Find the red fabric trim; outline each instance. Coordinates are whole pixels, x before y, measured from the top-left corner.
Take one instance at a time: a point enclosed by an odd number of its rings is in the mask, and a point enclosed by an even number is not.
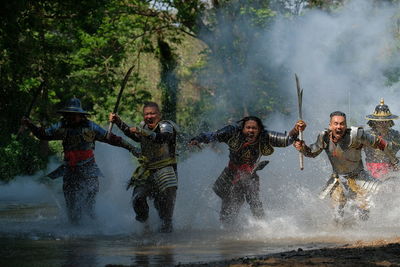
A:
[[[234,179],[231,183],[236,184],[240,179],[242,174],[251,174],[254,168],[254,165],[246,164],[238,165],[234,164],[231,162],[229,162],[228,168],[234,171],[235,172]]]
[[[381,177],[389,172],[391,168],[391,165],[388,163],[366,163],[366,166],[369,171],[374,178],[381,178]]]
[[[387,142],[381,137],[383,136],[379,136],[378,148],[383,151],[387,145]]]
[[[64,157],[65,159],[68,163],[68,165],[73,167],[77,165],[78,162],[86,160],[92,157],[94,157],[94,153],[93,150],[87,150],[79,151],[81,150],[77,150],[73,151],[65,151],[64,153]]]

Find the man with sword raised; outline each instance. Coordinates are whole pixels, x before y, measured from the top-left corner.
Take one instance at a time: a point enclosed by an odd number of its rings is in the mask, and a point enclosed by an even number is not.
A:
[[[329,129],[322,131],[318,136],[316,142],[308,146],[302,141],[296,141],[293,146],[305,156],[314,158],[319,155],[322,151],[325,151],[332,166],[332,174],[325,188],[320,194],[320,198],[325,198],[328,194],[331,198],[336,211],[333,219],[339,224],[344,223],[344,208],[349,201],[354,202],[358,217],[362,220],[367,220],[369,217],[369,204],[367,194],[376,190],[379,185],[380,181],[371,177],[364,169],[361,154],[362,147],[369,147],[383,151],[386,155],[391,155],[391,151],[392,143],[385,140],[380,137],[374,136],[368,133],[361,127],[347,127],[346,117],[345,113],[338,111],[330,113],[330,118]]]
[[[141,156],[139,159],[139,166],[133,174],[127,189],[133,186],[132,205],[136,215],[136,220],[143,223],[147,222],[149,215],[149,207],[147,201],[148,198],[154,198],[154,205],[158,212],[161,222],[160,232],[165,233],[169,233],[173,231],[173,213],[175,204],[176,192],[178,185],[176,153],[176,139],[178,131],[177,125],[173,122],[169,120],[162,120],[160,109],[157,103],[153,102],[146,102],[143,108],[143,121],[137,126],[129,126],[115,113],[110,113],[109,118],[110,122],[116,124],[123,132],[127,136],[141,145]]]
[[[260,161],[261,157],[271,155],[274,151],[274,147],[286,147],[293,143],[297,138],[298,134],[305,129],[306,125],[303,121],[299,120],[289,134],[266,130],[260,118],[253,116],[247,116],[242,119],[236,124],[226,126],[214,132],[202,133],[192,139],[189,145],[193,146],[197,146],[201,143],[222,142],[227,144],[229,148],[229,163],[215,182],[213,186],[214,192],[220,197],[222,201],[220,213],[220,220],[223,225],[227,227],[234,225],[238,214],[241,207],[245,201],[249,204],[253,216],[258,219],[263,219],[265,215],[260,198],[259,191],[260,182],[259,177],[256,172],[264,168],[268,161]]]
[[[80,100],[77,98],[73,98],[68,101],[66,106],[57,112],[63,116],[60,122],[54,124],[47,128],[39,127],[35,126],[26,116],[22,120],[22,124],[28,127],[37,138],[44,140],[61,140],[64,152],[64,164],[55,171],[48,175],[52,180],[63,175],[63,190],[69,219],[72,224],[79,224],[85,214],[94,220],[95,215],[94,210],[96,196],[99,190],[99,183],[98,178],[101,174],[94,157],[95,141],[98,141],[125,148],[137,156],[136,148],[131,145],[118,136],[111,134],[107,137],[107,131],[86,117],[90,114],[82,109]]]

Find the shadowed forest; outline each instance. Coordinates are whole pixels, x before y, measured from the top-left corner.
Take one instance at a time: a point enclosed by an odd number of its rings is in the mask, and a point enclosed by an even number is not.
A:
[[[273,113],[295,116],[296,110],[295,100],[288,92],[290,85],[294,91],[294,71],[302,72],[301,68],[295,70],[283,61],[276,61],[277,54],[271,53],[273,44],[269,42],[278,33],[271,28],[277,23],[295,23],[311,13],[327,15],[334,18],[342,11],[348,2],[362,3],[356,1],[324,0],[191,0],[89,0],[85,1],[67,0],[47,0],[33,1],[18,0],[4,2],[1,9],[0,34],[0,125],[0,180],[8,182],[18,175],[30,175],[46,167],[50,156],[62,154],[61,144],[37,140],[26,132],[17,136],[22,116],[26,116],[39,125],[47,126],[60,119],[56,111],[63,107],[66,101],[74,96],[81,99],[84,109],[91,113],[91,120],[106,127],[108,114],[113,110],[124,77],[128,78],[118,110],[119,115],[132,124],[140,122],[142,103],[151,100],[160,103],[165,118],[175,121],[180,125],[182,133],[180,142],[185,142],[196,133],[213,129],[249,114],[265,118]],[[381,55],[385,63],[381,69],[384,87],[379,87],[380,91],[395,94],[400,77],[399,51],[400,47],[400,17],[399,0],[371,0],[372,12],[389,7],[393,12],[390,18],[389,32],[395,43],[389,43]],[[343,66],[355,61],[343,48],[351,45],[351,38],[337,39],[338,54],[347,56]],[[357,32],[357,25],[343,21],[344,26]],[[275,45],[284,47],[290,44],[283,42]],[[361,73],[361,77],[369,77],[369,73]],[[371,43],[381,41],[370,37]],[[359,44],[359,50],[364,49],[363,44]],[[328,77],[318,77],[324,81]]]

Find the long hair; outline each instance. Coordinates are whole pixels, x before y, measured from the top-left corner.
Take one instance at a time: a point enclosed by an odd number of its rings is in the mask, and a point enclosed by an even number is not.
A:
[[[247,116],[238,121],[239,124],[242,129],[247,121],[255,121],[260,129],[260,133],[264,131],[265,131],[265,126],[263,124],[261,119],[255,116]]]

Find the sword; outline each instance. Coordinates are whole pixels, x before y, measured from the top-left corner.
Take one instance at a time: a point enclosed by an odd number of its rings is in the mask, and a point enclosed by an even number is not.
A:
[[[296,85],[297,89],[298,103],[299,121],[303,119],[302,112],[302,103],[303,89],[301,89],[299,79],[296,73],[295,75]],[[299,158],[300,170],[303,170],[304,168],[304,158],[302,153],[300,151],[299,153]],[[299,140],[302,141],[303,139],[303,132],[301,131],[299,131]]]
[[[117,113],[118,109],[118,108],[122,94],[123,91],[127,83],[129,77],[134,68],[134,65],[130,67],[125,76],[121,84],[121,87],[119,93],[117,97],[117,99],[116,103],[114,107],[113,113]],[[107,139],[109,139],[110,135],[112,130],[113,124],[114,123],[110,122],[107,134]]]
[[[37,98],[42,90],[43,90],[44,84],[45,86],[43,79],[40,84],[37,88],[32,97],[32,99],[29,106],[24,115],[24,117],[29,118],[32,110]],[[16,139],[20,139],[19,138],[24,131],[25,130],[25,126],[23,125],[21,125],[17,133]]]

